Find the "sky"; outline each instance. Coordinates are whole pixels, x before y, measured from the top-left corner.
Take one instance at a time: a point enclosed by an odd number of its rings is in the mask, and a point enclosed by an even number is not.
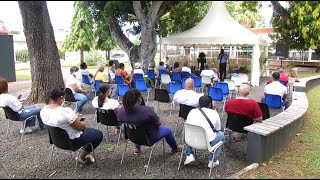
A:
[[[47,1],[47,5],[51,21],[52,24],[55,31],[58,29],[63,29],[67,30],[70,28],[74,12],[74,8],[73,7],[74,1]],[[9,31],[13,30],[17,30],[21,32],[23,31],[22,19],[20,13],[19,7],[17,1],[0,1],[0,20],[2,20],[5,24]],[[268,23],[270,20],[273,12],[272,8],[268,7],[269,2],[268,1],[264,1],[260,13],[266,20]]]

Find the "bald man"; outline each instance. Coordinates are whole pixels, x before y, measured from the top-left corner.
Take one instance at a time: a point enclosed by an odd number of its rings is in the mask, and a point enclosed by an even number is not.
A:
[[[255,100],[247,98],[250,92],[250,86],[246,84],[243,84],[239,87],[238,92],[238,96],[234,99],[229,100],[226,102],[225,109],[226,112],[231,113],[243,115],[248,117],[251,119],[253,119],[253,121],[262,122],[262,112],[258,104]]]
[[[173,104],[176,105],[182,104],[194,107],[198,107],[199,103],[199,98],[205,94],[201,93],[196,93],[194,90],[194,82],[192,78],[188,78],[185,82],[185,89],[180,90],[176,92],[173,98]]]

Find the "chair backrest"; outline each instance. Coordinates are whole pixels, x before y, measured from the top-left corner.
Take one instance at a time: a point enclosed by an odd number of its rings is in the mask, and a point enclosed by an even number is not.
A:
[[[147,71],[147,73],[148,77],[152,80],[155,80],[155,75],[154,71]]]
[[[65,130],[58,127],[49,126],[47,125],[48,130],[49,132],[49,136],[50,144],[54,144],[57,147],[61,149],[68,150],[76,151],[75,150],[77,149],[74,149],[67,133]]]
[[[182,81],[182,87],[184,90],[185,86],[185,82],[187,78],[183,78]]]
[[[99,89],[100,84],[104,81],[100,80],[95,80],[94,83],[95,90],[98,91]]]
[[[258,102],[258,104],[262,112],[263,116],[263,120],[270,118],[270,114],[269,110],[268,105],[264,103]]]
[[[118,84],[124,84],[124,80],[123,77],[117,75],[116,74],[115,79],[116,84],[120,85]]]
[[[147,86],[145,81],[143,80],[145,79],[137,79],[139,80],[135,80],[135,88],[139,90],[140,91],[147,91]]]
[[[146,127],[143,125],[132,124],[124,123],[125,137],[125,138],[130,140],[132,142],[136,144],[149,146],[153,145],[150,142],[148,135],[146,131]]]
[[[201,78],[196,76],[192,76],[192,78],[194,81],[194,87],[202,87],[201,80]]]
[[[182,82],[181,81],[181,73],[177,72],[172,72],[172,81]]]
[[[283,85],[287,87],[287,83],[285,81],[281,80],[278,81]]]
[[[185,78],[189,78],[190,76],[189,72],[182,71],[182,77]]]
[[[82,80],[84,84],[91,85],[91,83],[89,78],[90,77],[86,75],[82,75]]]
[[[187,106],[189,105],[180,104],[179,107],[180,105],[179,110],[179,117],[184,118],[182,119],[186,120],[188,115],[191,110],[196,108],[197,107]]]
[[[201,83],[207,85],[211,85],[211,78],[208,76],[201,76]]]
[[[134,74],[134,81],[140,80],[144,80],[143,75],[144,74]]]
[[[268,106],[270,108],[274,108],[278,109],[282,108],[282,100],[281,96],[277,95],[267,94],[266,93],[265,102]]]
[[[228,113],[227,121],[226,126],[228,128],[233,131],[241,133],[247,133],[247,131],[243,129],[246,126],[253,124],[253,120],[246,116],[238,114],[230,113]]]
[[[200,126],[189,124],[185,122],[184,123],[184,133],[185,143],[189,146],[196,149],[201,150],[208,150],[209,141],[206,133],[204,128]]]
[[[182,87],[180,83],[178,82],[170,82],[169,85],[168,89],[169,93],[170,94],[174,94],[178,91],[182,89]]]
[[[229,91],[234,91],[236,87],[235,84],[235,82],[233,80],[229,79],[225,79],[224,82],[228,84]]]
[[[242,83],[241,77],[239,75],[235,74],[234,74],[232,75],[231,76],[231,80],[233,80],[235,84],[235,86],[239,87]]]
[[[170,102],[170,98],[168,90],[164,89],[155,89],[155,93],[154,100],[155,101],[166,103],[169,103]]]
[[[14,121],[20,121],[20,116],[18,112],[13,111],[10,107],[6,106],[4,107],[2,107],[5,113],[6,118]]]
[[[75,100],[74,96],[71,89],[69,88],[65,88],[65,101],[71,102],[75,102],[78,100]]]
[[[219,81],[219,79],[218,75],[214,70],[214,77],[213,81],[215,82]]]
[[[241,82],[244,83],[248,83],[249,82],[249,78],[247,74],[241,73],[239,73],[240,79],[241,77]]]
[[[216,88],[221,88],[222,90],[223,95],[228,95],[229,93],[229,88],[227,83],[223,82],[217,82],[216,84]]]
[[[221,88],[211,87],[213,86],[209,87],[208,93],[208,97],[209,96],[211,97],[213,101],[222,101],[224,99],[222,90]]]
[[[128,84],[119,84],[118,87],[118,96],[119,96],[123,97],[124,95],[130,88]]]
[[[108,110],[100,109],[96,109],[97,111],[97,122],[109,126],[117,126],[118,124],[118,119],[114,111],[115,110]]]
[[[159,70],[159,76],[161,77],[162,74],[166,74],[168,73],[164,70]]]
[[[166,74],[161,74],[161,83],[164,84],[169,84],[171,81],[170,75]]]

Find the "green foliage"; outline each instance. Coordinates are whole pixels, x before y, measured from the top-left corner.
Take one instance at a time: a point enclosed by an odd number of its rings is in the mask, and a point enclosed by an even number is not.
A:
[[[20,31],[16,30],[13,30],[8,33],[10,34],[20,34]]]
[[[133,43],[133,44],[138,46],[139,45],[141,44],[141,39],[140,38],[136,38]]]
[[[16,61],[20,62],[24,62],[24,63],[29,61],[29,55],[28,50],[19,50],[17,51],[16,52]]]
[[[99,64],[100,63],[105,63],[106,61],[105,57],[100,54],[96,51],[91,51],[86,55],[85,56],[85,62],[86,62],[88,66],[95,66]]]
[[[84,1],[75,1],[74,8],[75,6],[75,14],[74,14],[71,26],[71,33],[68,35],[63,43],[62,48],[65,51],[79,51],[77,50],[89,51],[93,45],[94,39],[94,34],[93,27],[94,23],[90,13],[90,11],[87,5]]]
[[[279,43],[285,43],[289,45],[291,49],[303,50],[307,50],[309,47],[313,48],[320,47],[320,1],[289,1],[289,7],[283,11],[285,11],[284,15],[276,11],[275,10],[272,19],[272,24],[274,29],[277,34],[272,35],[271,38]]]
[[[111,50],[117,46],[113,39],[112,38],[109,29],[108,25],[104,22],[100,21],[97,21],[96,24],[96,28],[94,33],[95,39],[95,49],[98,50]]]
[[[65,51],[61,49],[58,49],[59,57],[60,59],[64,59],[65,61]]]

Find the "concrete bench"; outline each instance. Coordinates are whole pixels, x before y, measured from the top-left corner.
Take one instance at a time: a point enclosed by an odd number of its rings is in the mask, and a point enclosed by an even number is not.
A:
[[[320,83],[320,76],[314,76],[312,77],[299,79],[299,82],[295,82],[293,86],[294,90],[292,94],[292,103],[285,111],[278,114],[277,115],[265,120],[261,123],[255,123],[249,126],[246,126],[244,129],[248,131],[247,154],[247,164],[257,163],[261,163],[269,159],[275,153],[292,140],[292,139],[299,131],[302,125],[303,119],[303,115],[307,112],[309,104],[307,98],[306,93],[307,91]]]

